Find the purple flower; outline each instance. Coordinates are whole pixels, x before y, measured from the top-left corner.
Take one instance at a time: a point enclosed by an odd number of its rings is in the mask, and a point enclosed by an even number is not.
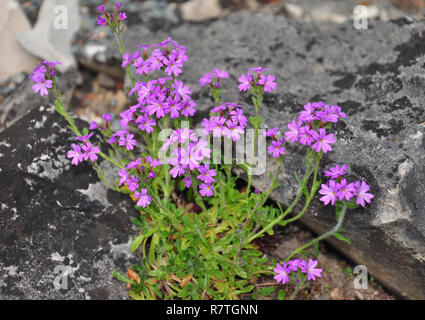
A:
[[[264,86],[264,91],[267,92],[271,92],[271,90],[276,90],[276,82],[274,82],[275,78],[273,75],[270,75],[266,76],[262,74],[258,82],[259,84]]]
[[[186,87],[183,82],[178,80],[175,80],[174,83],[171,84],[172,88],[174,88],[176,93],[181,97],[184,99],[188,99],[190,98],[189,96],[192,92],[187,85]]]
[[[74,150],[69,150],[67,154],[67,158],[72,158],[72,162],[70,162],[74,165],[77,165],[84,160],[84,157],[81,151],[81,147],[79,145],[73,144],[72,145],[72,149]]]
[[[213,70],[213,74],[218,78],[218,80],[220,79],[229,78],[229,76],[228,72],[224,70],[220,70],[216,68]]]
[[[32,75],[31,80],[36,83],[32,86],[33,93],[40,93],[40,96],[48,95],[48,89],[52,88],[52,80],[47,80],[45,79],[45,75],[42,73],[37,73]]]
[[[202,181],[206,184],[210,184],[216,181],[215,180],[213,177],[215,177],[217,174],[215,169],[209,169],[209,164],[205,164],[204,166],[200,166],[198,169],[198,170],[200,173],[197,178],[201,181]]]
[[[319,191],[320,194],[323,195],[320,199],[320,201],[324,202],[325,205],[328,205],[330,201],[332,205],[334,205],[336,201],[337,197],[336,195],[339,191],[339,185],[333,180],[328,181],[329,185],[323,184],[321,184],[321,188]]]
[[[185,174],[185,169],[187,166],[188,165],[184,165],[179,161],[178,157],[173,158],[169,159],[168,163],[173,167],[169,172],[173,177],[174,179],[178,176]]]
[[[250,89],[251,83],[253,79],[252,75],[249,73],[245,74],[247,75],[243,74],[242,74],[240,78],[238,79],[240,83],[238,86],[239,91],[246,91]]]
[[[152,156],[147,156],[145,160],[149,164],[151,168],[156,168],[158,166],[162,165],[162,162],[157,159],[150,157]]]
[[[148,115],[143,115],[145,116],[139,116],[135,122],[140,130],[145,131],[150,134],[153,130],[153,126],[156,126],[156,122],[154,119],[150,119]]]
[[[311,103],[309,103],[304,106],[304,110],[300,112],[300,116],[298,118],[299,121],[304,121],[309,123],[314,120],[318,120],[320,118],[315,115],[315,109]]]
[[[266,137],[271,137],[276,136],[279,129],[280,128],[276,127],[275,128],[268,130],[262,134]]]
[[[112,117],[112,115],[110,114],[103,114],[102,117],[107,123],[111,121]]]
[[[214,188],[210,184],[206,184],[204,183],[200,185],[199,188],[200,189],[199,192],[202,196],[202,197],[206,197],[213,196],[213,192]]]
[[[90,130],[94,130],[98,128],[99,127],[96,121],[92,121],[90,124],[89,128]]]
[[[285,284],[285,283],[289,282],[289,273],[288,266],[286,262],[284,262],[282,266],[278,263],[277,262],[276,267],[273,271],[276,273],[277,273],[274,277],[278,284],[279,283]]]
[[[324,110],[319,111],[316,113],[320,120],[324,122],[328,122],[337,123],[338,121],[338,115],[339,114],[335,113],[335,109],[330,107],[329,105],[325,105],[323,109]]]
[[[194,107],[196,106],[196,103],[192,100],[188,101],[183,101],[182,103],[181,110],[181,114],[186,117],[192,116],[195,114],[196,110]]]
[[[273,158],[277,158],[284,154],[286,149],[281,146],[284,140],[282,139],[277,141],[272,141],[272,145],[268,147],[268,153],[271,154],[272,154]]]
[[[355,188],[353,183],[349,183],[348,185],[346,179],[342,179],[339,184],[339,190],[337,193],[338,200],[342,201],[345,198],[348,202],[353,196],[354,191],[355,193]]]
[[[133,150],[137,143],[135,139],[134,140],[134,135],[129,133],[124,137],[125,136],[121,136],[119,143],[120,146],[125,146],[128,151]]]
[[[182,69],[183,65],[182,61],[176,59],[174,56],[171,55],[167,58],[165,58],[163,63],[168,67],[164,70],[169,76],[173,75],[177,77],[182,72],[181,67]]]
[[[257,73],[258,74],[259,74],[265,71],[269,70],[269,68],[265,68],[258,66],[260,67],[249,68],[248,71]]]
[[[142,164],[141,159],[140,157],[135,160],[136,161],[131,161],[126,167],[127,170],[140,167]]]
[[[319,268],[316,268],[318,262],[317,260],[313,260],[310,258],[308,262],[308,263],[304,261],[303,265],[302,270],[303,273],[307,274],[307,279],[315,281],[316,279],[316,277],[322,277],[321,273],[322,273],[323,270]]]
[[[303,264],[304,261],[299,259],[294,259],[289,261],[288,262],[287,270],[291,272],[294,271],[294,272],[298,270],[298,267],[302,268]]]
[[[93,131],[92,133],[78,137],[75,138],[76,140],[81,141],[85,143],[88,143],[89,139],[93,136]]]
[[[312,148],[316,150],[316,152],[324,151],[323,152],[323,153],[327,153],[327,152],[332,150],[332,148],[330,144],[335,143],[335,138],[333,133],[326,135],[326,130],[323,128],[319,128],[319,133],[315,132],[313,134],[313,138],[314,138],[316,142],[312,145]]]
[[[192,181],[190,177],[188,176],[184,178],[184,181],[186,188],[190,188],[191,184],[192,186]]]
[[[147,189],[141,189],[141,191],[140,193],[136,191],[134,194],[134,197],[139,199],[137,203],[137,206],[145,208],[145,207],[150,205],[151,201],[151,197],[147,194]]]
[[[310,144],[314,142],[314,140],[313,136],[315,132],[312,128],[311,130],[309,125],[306,125],[300,129],[299,136],[299,143],[303,145],[312,145]]]
[[[137,178],[133,175],[132,175],[126,180],[126,184],[128,188],[131,192],[135,192],[139,187],[139,182],[138,178]]]
[[[245,115],[244,114],[242,109],[238,108],[235,110],[230,111],[231,118],[233,122],[238,123],[239,123],[242,128],[243,128],[247,125],[248,121]]]
[[[332,179],[337,179],[344,175],[345,175],[347,167],[346,165],[342,165],[340,168],[339,165],[337,165],[328,169],[330,170],[328,171],[324,171],[326,177],[330,177]]]
[[[98,158],[97,154],[101,151],[100,150],[98,146],[94,146],[94,148],[91,143],[86,143],[88,144],[83,145],[82,149],[84,150],[84,160],[88,160],[89,159],[92,161],[96,161]]]
[[[129,176],[128,172],[124,169],[121,169],[118,173],[121,178],[119,182],[119,186],[123,185],[122,184],[126,183],[127,179],[128,181]]]
[[[106,19],[100,16],[98,16],[97,19],[97,24],[99,25],[106,26],[107,24],[107,23]]]
[[[240,135],[244,134],[245,130],[240,126],[237,125],[237,122],[234,122],[230,120],[229,119],[226,123],[227,127],[224,127],[222,133],[227,137],[225,138],[232,139],[233,141],[237,141],[240,139]]]
[[[201,87],[205,86],[207,84],[211,84],[212,82],[212,75],[210,73],[206,73],[203,77],[200,78],[199,83]]]
[[[369,191],[370,187],[365,181],[359,182],[361,181],[356,181],[354,185],[355,189],[354,193],[357,197],[356,202],[357,204],[362,206],[363,207],[365,206],[365,202],[370,203],[372,198],[374,197],[374,195],[370,193],[366,192]]]
[[[293,120],[292,122],[288,124],[288,127],[290,130],[291,131],[285,132],[285,138],[292,143],[298,141],[300,134],[302,123],[301,121],[297,121]]]

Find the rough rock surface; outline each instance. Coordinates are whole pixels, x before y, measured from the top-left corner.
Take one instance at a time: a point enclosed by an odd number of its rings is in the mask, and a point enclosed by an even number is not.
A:
[[[0,132],[21,118],[29,111],[42,105],[46,105],[50,103],[54,103],[55,98],[53,94],[50,94],[46,96],[41,96],[38,94],[34,94],[32,87],[35,84],[29,79],[27,79],[17,87],[0,105]],[[68,105],[76,85],[81,81],[82,81],[81,76],[78,71],[73,71],[58,76],[57,80],[57,84],[61,91],[64,105]]]
[[[96,174],[88,165],[72,166],[66,157],[66,153],[74,139],[67,128],[64,120],[49,107],[38,107],[0,134],[0,299],[127,299],[127,291],[125,285],[112,277],[111,272],[115,270],[125,273],[129,266],[137,262],[137,256],[129,254],[129,245],[136,232],[130,219],[138,215],[130,200],[123,195],[109,191],[98,179]],[[61,277],[67,274],[67,289],[54,286],[66,284]]]
[[[135,50],[137,44],[159,42],[171,35],[181,44],[188,47],[190,59],[185,67],[183,78],[191,87],[198,104],[200,116],[206,116],[211,103],[206,90],[199,88],[198,79],[215,67],[224,68],[231,74],[231,79],[223,81],[223,97],[228,101],[250,104],[249,95],[237,93],[237,78],[250,67],[261,65],[270,69],[277,79],[278,92],[266,95],[262,112],[267,126],[285,128],[307,102],[323,100],[332,104],[339,104],[349,116],[336,126],[337,143],[334,151],[324,157],[323,168],[336,163],[346,163],[350,168],[350,177],[367,180],[375,197],[372,204],[365,209],[350,212],[346,221],[347,235],[353,240],[350,248],[338,241],[332,242],[357,263],[366,265],[370,273],[388,287],[409,298],[425,298],[425,201],[423,197],[425,181],[425,106],[425,23],[401,19],[388,22],[370,20],[368,30],[355,30],[351,22],[336,25],[331,23],[302,23],[276,15],[237,12],[224,20],[201,24],[185,23],[167,32],[163,31],[153,32],[142,25],[132,27],[124,37],[128,50]],[[281,186],[272,197],[283,204],[288,204],[298,190],[292,171],[302,171],[304,149],[288,146],[283,173],[279,176]],[[302,220],[319,233],[329,229],[335,222],[334,212],[315,203],[313,209]],[[119,69],[119,53],[107,44],[109,39],[87,40],[85,45],[75,50],[81,52],[94,47],[109,67],[114,65]],[[265,188],[263,179],[256,179],[255,184],[261,188]],[[268,161],[268,170],[273,170],[273,162]],[[251,113],[254,109],[247,105],[246,110]]]

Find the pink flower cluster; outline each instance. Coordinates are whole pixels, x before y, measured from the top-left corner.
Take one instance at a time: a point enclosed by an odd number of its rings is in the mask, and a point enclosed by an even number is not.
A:
[[[248,69],[248,74],[242,74],[240,78],[238,79],[240,83],[238,87],[239,91],[246,91],[252,88],[256,88],[260,87],[264,89],[264,92],[271,92],[272,90],[276,90],[277,85],[275,81],[275,77],[272,75],[266,75],[262,73],[268,70],[268,68],[257,67]]]
[[[220,80],[229,78],[229,76],[228,72],[224,70],[220,70],[216,68],[215,68],[212,73],[207,73],[202,77],[200,78],[199,83],[201,87],[203,87],[208,84],[213,88],[220,88]]]
[[[370,186],[364,181],[357,181],[353,183],[348,183],[346,179],[342,179],[346,172],[347,166],[345,165],[341,166],[337,165],[330,168],[329,171],[325,171],[325,176],[331,179],[325,184],[321,184],[321,188],[318,192],[323,196],[319,199],[326,205],[330,204],[334,205],[336,201],[349,201],[356,196],[356,204],[365,207],[365,202],[370,203],[374,195],[367,192],[370,190]]]
[[[206,135],[212,134],[214,138],[219,138],[223,136],[234,141],[238,141],[241,135],[245,133],[245,128],[248,122],[247,118],[245,116],[243,111],[242,106],[232,103],[221,103],[219,106],[214,108],[210,111],[211,115],[209,119],[205,118],[202,120],[203,132]]]
[[[145,157],[141,158],[140,157],[135,160],[128,163],[125,168],[120,170],[119,173],[120,178],[119,185],[120,187],[124,184],[127,186],[128,190],[132,192],[135,198],[138,198],[137,206],[144,207],[148,206],[151,202],[151,197],[147,193],[147,189],[141,187],[150,179],[154,179],[156,176],[155,168],[163,164],[157,159],[155,159],[150,156]]]
[[[185,62],[187,62],[188,58],[186,54],[186,47],[180,45],[170,37],[168,39],[158,44],[146,45],[138,45],[137,47],[143,49],[143,54],[139,51],[132,53],[125,53],[122,65],[123,69],[129,65],[134,67],[137,74],[146,75],[154,71],[164,71],[168,76],[177,77],[182,73],[182,68]]]
[[[186,187],[189,188],[192,183],[191,176],[196,175],[198,180],[202,182],[199,186],[199,191],[202,196],[212,196],[214,188],[212,184],[216,181],[214,178],[217,174],[215,169],[210,169],[208,164],[201,165],[204,160],[210,158],[211,152],[208,142],[201,137],[197,137],[193,130],[186,128],[174,130],[168,139],[164,143],[162,147],[163,151],[171,150],[171,154],[173,157],[168,160],[168,164],[172,166],[171,170],[169,172],[174,179],[180,176],[186,176],[184,180]]]
[[[72,159],[71,163],[74,165],[78,165],[81,162],[89,160],[93,162],[97,160],[98,158],[97,154],[101,151],[98,146],[95,146],[90,143],[89,140],[92,137],[93,133],[88,134],[90,135],[79,136],[81,137],[76,137],[76,140],[80,141],[84,144],[81,146],[76,144],[72,144],[72,150],[69,150],[66,157]]]
[[[290,141],[292,143],[297,142],[301,144],[310,146],[317,152],[323,151],[324,154],[332,150],[331,144],[335,143],[335,138],[333,133],[328,134],[325,127],[332,123],[336,123],[341,118],[346,118],[346,114],[340,110],[342,108],[336,105],[331,106],[321,102],[313,102],[305,105],[297,120],[294,120],[288,125],[289,131],[285,133],[286,140]]]
[[[53,78],[55,74],[54,67],[62,62],[51,62],[44,60],[38,64],[34,70],[29,77],[35,84],[31,87],[34,93],[39,93],[41,96],[48,95],[48,89],[52,88],[53,84],[52,78]]]
[[[269,130],[265,132],[264,131],[264,136],[267,137],[272,137],[273,141],[272,140],[272,145],[268,147],[268,152],[270,155],[271,153],[274,158],[278,158],[285,153],[286,149],[281,145],[285,142],[285,138],[278,139],[277,137],[279,128],[275,127],[275,128]]]
[[[317,277],[322,277],[322,269],[316,267],[319,261],[311,259],[310,258],[308,262],[302,259],[294,259],[287,262],[284,262],[281,266],[278,262],[274,271],[277,274],[273,277],[277,282],[284,284],[290,281],[290,274],[295,273],[299,271],[307,275],[307,280],[315,281]]]
[[[127,19],[127,16],[125,12],[120,12],[121,6],[122,6],[121,2],[117,2],[115,5],[115,9],[113,12],[109,12],[105,10],[105,6],[103,5],[98,6],[98,11],[102,13],[102,16],[98,16],[97,19],[97,23],[98,25],[107,26],[116,26],[120,24],[123,21]]]

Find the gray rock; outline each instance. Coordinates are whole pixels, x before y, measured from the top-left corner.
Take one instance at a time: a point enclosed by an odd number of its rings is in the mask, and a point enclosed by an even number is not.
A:
[[[129,247],[131,240],[137,232],[130,218],[138,215],[131,200],[126,196],[108,190],[99,180],[89,165],[81,164],[77,167],[72,166],[66,156],[67,151],[74,139],[62,117],[53,111],[53,107],[38,107],[0,134],[0,299],[124,299],[128,298],[126,286],[111,276],[112,271],[126,272],[130,266],[136,263],[139,257],[130,254]],[[78,126],[88,126],[81,121],[76,121]],[[67,284],[61,277],[67,274]],[[67,285],[66,289],[59,285]]]
[[[31,110],[37,108],[41,105],[46,105],[50,103],[54,103],[55,98],[52,92],[47,96],[41,96],[33,92],[32,87],[34,83],[29,79],[26,80],[10,93],[10,94],[3,102],[0,106],[0,132],[18,120]],[[76,86],[81,79],[82,82],[81,76],[78,71],[71,71],[57,77],[57,83],[62,93],[63,98],[63,102],[65,106],[69,104],[72,95]]]
[[[16,37],[21,46],[25,48],[30,53],[40,58],[51,61],[59,61],[63,63],[56,68],[62,72],[66,72],[77,67],[76,61],[71,50],[71,42],[75,34],[79,28],[79,17],[78,0],[45,0],[41,7],[35,27],[31,30],[18,33]]]
[[[213,102],[208,97],[207,90],[199,87],[198,78],[216,67],[227,69],[232,77],[222,83],[224,100],[245,104],[246,112],[253,113],[249,95],[237,93],[237,78],[250,67],[261,65],[269,68],[277,79],[278,91],[265,97],[262,114],[268,127],[278,126],[285,129],[307,102],[322,100],[332,104],[339,104],[348,115],[348,119],[341,122],[335,127],[337,140],[334,151],[324,156],[322,170],[336,163],[346,163],[350,168],[349,176],[353,179],[365,179],[370,185],[375,197],[368,208],[350,212],[345,223],[346,233],[352,240],[350,248],[339,241],[330,241],[356,262],[367,266],[369,272],[389,288],[409,298],[425,298],[425,204],[424,199],[425,89],[425,23],[401,19],[389,22],[369,20],[369,29],[361,31],[355,30],[351,22],[336,25],[331,23],[303,23],[275,15],[238,12],[224,20],[200,24],[185,23],[168,32],[153,32],[143,25],[133,26],[124,37],[128,50],[135,50],[137,44],[159,42],[171,35],[181,44],[187,46],[190,59],[184,69],[183,80],[190,85],[199,109],[198,118],[206,116]],[[298,190],[293,171],[301,172],[305,150],[288,144],[283,171],[279,178],[281,187],[272,194],[272,198],[287,206]],[[320,205],[316,199],[311,209],[302,220],[317,232],[328,230],[335,222],[334,212]],[[105,61],[119,61],[119,53],[109,48],[105,39]],[[265,179],[255,179],[255,186],[265,189]],[[268,161],[268,171],[273,170],[272,161]],[[85,45],[97,45],[88,39]]]

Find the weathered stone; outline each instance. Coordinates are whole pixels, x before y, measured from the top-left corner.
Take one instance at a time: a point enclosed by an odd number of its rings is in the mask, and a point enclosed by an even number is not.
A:
[[[124,195],[108,191],[88,164],[81,164],[77,167],[72,166],[66,154],[74,139],[62,117],[53,111],[53,107],[38,107],[0,134],[0,299],[127,299],[127,290],[125,285],[112,277],[111,272],[116,270],[126,274],[127,269],[138,260],[137,255],[130,254],[129,247],[132,238],[137,233],[130,218],[138,215],[131,200]],[[67,288],[55,288],[55,284],[60,285],[66,284],[62,278],[67,273]],[[77,120],[77,126],[88,125]]]
[[[41,96],[33,92],[32,87],[34,83],[29,79],[27,79],[12,92],[3,102],[0,106],[0,132],[18,120],[29,111],[42,105],[46,105],[50,103],[54,103],[55,98],[52,92],[46,96]],[[63,102],[65,106],[70,102],[72,94],[78,81],[82,80],[80,75],[76,70],[57,76],[57,84],[62,93]]]
[[[76,68],[77,64],[71,50],[71,42],[75,34],[79,28],[79,17],[78,0],[45,0],[41,7],[35,27],[31,30],[18,33],[16,37],[19,43],[30,53],[45,60],[62,62],[62,64],[57,66],[58,71],[65,72]]]
[[[213,101],[208,96],[208,89],[199,87],[198,81],[201,76],[216,67],[225,69],[231,74],[230,79],[222,81],[222,97],[226,100],[246,105],[245,110],[252,115],[253,109],[249,95],[237,93],[237,78],[250,67],[261,65],[268,68],[277,78],[278,90],[265,96],[262,114],[268,127],[280,126],[284,130],[289,122],[296,118],[303,105],[309,101],[323,100],[332,104],[339,104],[349,116],[335,127],[337,140],[334,151],[325,155],[321,171],[334,163],[346,163],[350,168],[349,174],[352,179],[365,179],[371,186],[371,192],[375,194],[372,204],[365,208],[349,212],[345,225],[352,243],[349,248],[339,241],[330,241],[355,261],[366,266],[371,274],[389,288],[410,298],[425,298],[425,201],[423,197],[425,181],[424,165],[425,161],[425,106],[424,74],[425,62],[425,22],[415,22],[406,19],[386,22],[370,19],[368,30],[356,31],[350,21],[344,24],[318,23],[303,23],[275,15],[238,12],[223,20],[195,25],[186,23],[174,28],[169,32],[160,31],[153,33],[143,25],[133,26],[124,37],[128,50],[136,50],[136,44],[160,42],[170,35],[181,44],[188,47],[189,60],[184,68],[182,78],[194,92],[193,96],[198,104],[198,118],[207,116]],[[298,189],[293,171],[302,172],[304,149],[287,144],[284,167],[279,179],[281,187],[272,194],[274,199],[286,205],[293,199]],[[335,223],[334,212],[318,204],[317,200],[302,220],[318,233],[328,229]],[[106,61],[119,60],[119,52],[111,47],[105,47]],[[266,187],[265,180],[255,179],[255,185],[261,189]],[[269,161],[267,171],[273,170],[273,161]],[[85,45],[94,44],[89,39]]]
[[[0,42],[4,49],[0,51],[0,82],[5,81],[8,77],[12,77],[21,72],[28,72],[35,68],[38,61],[24,50],[17,42],[15,39],[15,35],[19,32],[27,30],[30,30],[31,27],[29,22],[22,11],[18,3],[14,0],[0,0],[0,5],[2,9],[0,12]]]
[[[203,21],[211,19],[220,18],[224,16],[225,12],[221,6],[219,0],[191,0],[184,3],[179,6],[183,19],[187,21]]]

